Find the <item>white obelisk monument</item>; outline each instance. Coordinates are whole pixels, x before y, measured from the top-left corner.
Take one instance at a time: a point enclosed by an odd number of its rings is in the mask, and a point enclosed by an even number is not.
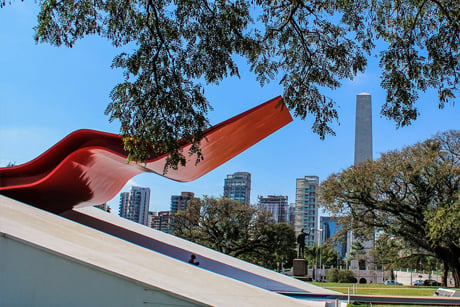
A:
[[[372,110],[371,95],[367,93],[361,93],[357,95],[356,102],[356,115],[355,132],[354,165],[356,165],[367,160],[373,160],[372,123]],[[373,257],[369,253],[376,243],[373,237],[371,240],[365,241],[359,240],[354,237],[351,231],[348,233],[347,244],[347,256],[351,255],[353,243],[358,241],[363,246],[365,254],[364,259],[354,260],[351,263],[351,269],[358,270],[374,270]]]

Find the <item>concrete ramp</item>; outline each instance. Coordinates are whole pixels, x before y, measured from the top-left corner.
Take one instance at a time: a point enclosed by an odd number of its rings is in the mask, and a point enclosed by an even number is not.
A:
[[[322,288],[264,268],[221,253],[211,249],[180,238],[113,215],[96,208],[90,207],[70,210],[62,215],[75,221],[99,230],[117,237],[171,257],[183,262],[185,262],[189,259],[191,254],[197,255],[201,268],[268,290],[276,292],[290,293],[308,293],[326,295],[333,294],[337,294],[337,292]]]
[[[325,306],[325,303],[296,300],[204,269],[166,255],[140,246],[64,218],[4,197],[0,195],[0,306],[184,306]],[[200,261],[206,267],[207,260],[218,256],[201,247],[168,238],[160,241],[173,245],[181,246],[186,252],[195,252],[201,257]],[[160,237],[164,235],[139,225],[128,223],[139,234],[154,234]],[[107,223],[113,219],[122,224],[127,222],[112,216],[103,214],[103,220]],[[99,218],[101,211],[97,209],[86,208],[81,212],[90,213]],[[244,265],[222,256],[218,260],[224,262],[229,261],[236,267]]]

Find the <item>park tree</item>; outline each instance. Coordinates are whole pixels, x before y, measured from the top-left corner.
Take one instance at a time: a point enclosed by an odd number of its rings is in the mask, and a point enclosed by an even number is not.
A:
[[[176,0],[85,0],[73,1],[40,0],[35,40],[53,45],[72,47],[78,40],[90,35],[98,35],[108,40],[121,51],[113,60],[112,67],[123,69],[125,79],[115,86],[110,94],[112,101],[105,112],[113,120],[120,120],[121,132],[131,159],[142,161],[151,155],[168,154],[167,167],[175,167],[186,162],[185,154],[195,155],[198,162],[202,157],[199,147],[204,131],[209,125],[207,114],[212,106],[204,94],[204,85],[217,84],[226,77],[239,76],[240,65],[248,65],[263,86],[270,81],[279,82],[284,87],[283,100],[297,117],[313,119],[312,129],[322,137],[335,133],[330,125],[338,120],[336,103],[325,94],[327,89],[337,89],[345,79],[352,79],[360,72],[364,72],[370,55],[379,58],[382,72],[381,85],[387,92],[386,101],[381,110],[382,114],[395,121],[397,126],[409,125],[418,115],[416,103],[419,93],[431,88],[437,90],[439,98],[437,104],[441,107],[457,98],[460,78],[459,59],[460,1],[440,0],[330,0],[318,1],[270,0],[198,1]],[[181,152],[180,147],[185,141],[193,144],[188,153]],[[0,7],[12,1],[0,0]]]
[[[339,254],[330,246],[329,242],[324,243],[326,244],[320,245],[314,244],[305,248],[305,258],[310,266],[314,267],[315,265],[319,267],[321,264],[321,267],[329,267],[338,266],[339,258]]]
[[[321,246],[321,262],[323,266],[327,267],[331,267],[338,266],[340,256],[336,250],[330,245],[329,241],[326,242],[326,243]]]
[[[304,256],[307,261],[308,265],[312,268],[313,274],[313,278],[316,280],[323,280],[321,279],[327,276],[321,276],[317,269],[339,266],[339,259],[340,257],[336,250],[330,245],[330,241],[326,241],[326,243],[322,245],[314,244],[305,248]]]
[[[382,232],[403,241],[404,245],[419,250],[423,250],[435,256],[452,272],[456,287],[460,287],[460,233],[458,229],[460,220],[459,209],[460,174],[460,131],[447,131],[423,142],[397,151],[385,153],[377,161],[367,161],[330,176],[321,186],[320,192],[326,208],[336,216],[341,217],[341,221],[349,224],[356,235],[361,236],[375,232]]]
[[[439,262],[434,254],[424,249],[417,248],[417,249],[407,245],[404,240],[399,239],[384,233],[379,235],[375,242],[375,245],[370,254],[374,257],[374,261],[377,267],[390,272],[390,280],[396,280],[394,270],[409,269],[411,270],[416,269],[420,271],[426,271],[431,272],[439,269],[438,264]],[[444,285],[446,285],[447,274],[444,274],[445,278],[443,276]]]
[[[267,212],[228,198],[209,198],[197,199],[191,200],[186,210],[177,212],[172,219],[175,235],[211,248],[223,253],[272,269],[279,269],[282,263],[289,264],[295,256],[295,234],[293,228],[285,223],[275,223],[272,216]]]
[[[403,267],[408,262],[403,260],[407,259],[406,255],[407,255],[405,246],[404,246],[402,241],[395,238],[383,232],[375,241],[375,245],[370,253],[374,260],[376,267],[385,271],[389,271],[390,275],[389,279],[393,280],[397,279],[395,277],[394,271]],[[408,254],[412,256],[412,253]]]

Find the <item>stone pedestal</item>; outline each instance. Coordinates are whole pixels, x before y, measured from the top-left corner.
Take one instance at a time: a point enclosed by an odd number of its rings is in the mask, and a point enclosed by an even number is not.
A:
[[[293,262],[293,275],[296,276],[306,276],[307,274],[307,261],[304,259],[294,259]]]

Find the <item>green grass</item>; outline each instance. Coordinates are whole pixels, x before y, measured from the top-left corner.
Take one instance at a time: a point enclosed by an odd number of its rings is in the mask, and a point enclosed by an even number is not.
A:
[[[417,305],[404,305],[390,304],[392,305],[386,304],[354,304],[350,303],[349,305],[348,303],[348,307],[414,307]],[[438,307],[440,306],[434,305],[423,305],[423,307]]]
[[[346,294],[350,291],[350,294],[364,295],[401,296],[432,296],[438,287],[409,286],[397,285],[371,284],[363,284],[341,283],[333,283],[313,282],[312,284]],[[374,304],[349,304],[348,307],[414,307],[414,305],[396,305]],[[355,291],[353,294],[353,286],[355,286]],[[427,305],[426,307],[436,307]]]
[[[363,284],[341,283],[318,283],[314,282],[315,285],[339,292],[346,294],[350,291],[350,294],[365,295],[380,295],[403,296],[433,296],[435,292],[438,287],[419,287],[396,285],[372,284]],[[353,293],[353,286],[355,286],[355,290]]]

